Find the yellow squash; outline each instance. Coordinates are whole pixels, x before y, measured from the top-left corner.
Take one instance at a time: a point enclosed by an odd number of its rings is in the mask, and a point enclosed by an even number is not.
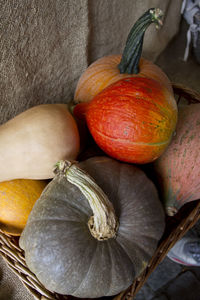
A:
[[[35,202],[39,198],[41,194],[48,182],[49,181],[41,180],[19,179],[15,179],[17,180],[12,180],[8,181],[0,182],[0,229],[3,231],[12,235],[20,235],[26,224],[29,215]]]

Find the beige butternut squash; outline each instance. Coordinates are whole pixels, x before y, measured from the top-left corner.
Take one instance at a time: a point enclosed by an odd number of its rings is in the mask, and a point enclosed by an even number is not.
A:
[[[22,178],[25,179],[48,179],[53,177],[52,167],[58,160],[62,159],[75,160],[79,152],[80,144],[79,132],[76,121],[71,114],[66,104],[43,104],[31,108],[23,112],[7,122],[0,126],[0,181],[3,181]]]

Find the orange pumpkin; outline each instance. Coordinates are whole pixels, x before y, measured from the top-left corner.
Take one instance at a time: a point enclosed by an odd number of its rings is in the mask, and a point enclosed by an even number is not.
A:
[[[156,23],[157,26],[161,24],[161,19],[162,13],[160,9],[149,9],[135,24],[129,33],[124,51],[122,55],[110,55],[99,59],[90,65],[81,76],[76,87],[74,98],[75,103],[84,102],[88,102],[109,85],[121,79],[129,77],[144,77],[154,79],[167,88],[173,96],[171,84],[167,76],[158,66],[147,60],[141,57],[143,40],[145,31],[151,23]]]
[[[40,196],[43,190],[47,184],[47,181],[41,180],[17,179],[14,180],[1,182],[0,183],[0,229],[3,231],[12,235],[20,235],[26,224],[29,215],[35,202]]]
[[[156,81],[149,78],[125,78],[114,83],[106,88],[96,96],[89,103],[80,103],[75,106],[74,111],[74,115],[78,118],[85,118],[90,132],[96,143],[105,153],[114,158],[125,162],[142,164],[149,163],[157,159],[164,151],[170,142],[177,123],[177,106],[172,96],[167,89]]]

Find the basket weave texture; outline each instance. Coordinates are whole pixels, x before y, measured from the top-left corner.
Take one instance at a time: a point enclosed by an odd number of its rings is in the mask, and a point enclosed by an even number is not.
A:
[[[132,284],[128,289],[113,297],[113,300],[132,300],[141,287],[142,287],[150,275],[166,256],[168,252],[178,240],[182,238],[187,231],[200,219],[200,200],[196,200],[183,206],[177,214],[173,217],[167,217],[166,222],[166,228],[163,236],[151,260],[146,268],[140,276],[134,280]],[[23,251],[18,244],[19,238],[3,233],[0,229],[0,252],[8,267],[17,275],[34,298],[40,300],[67,300],[78,299],[71,296],[65,296],[50,292],[40,283],[36,277],[28,268],[26,264]],[[177,97],[177,101],[180,101],[182,97],[190,103],[200,103],[200,95],[194,91],[180,85],[174,84],[173,86],[174,92]]]

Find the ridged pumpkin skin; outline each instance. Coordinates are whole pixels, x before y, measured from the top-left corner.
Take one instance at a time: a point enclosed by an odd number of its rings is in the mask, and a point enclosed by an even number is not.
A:
[[[74,115],[81,117],[81,114],[85,114],[88,127],[97,145],[110,156],[119,160],[131,163],[137,163],[142,164],[151,162],[158,158],[169,144],[177,122],[177,106],[169,91],[161,86],[157,81],[147,78],[132,77],[130,78],[122,79],[106,88],[100,93],[90,102],[86,104],[77,104],[74,110]]]
[[[178,118],[179,118],[176,130],[176,134],[173,138],[171,143],[164,153],[154,164],[161,190],[161,194],[163,195],[163,199],[167,214],[171,216],[175,214],[185,203],[195,200],[200,199],[200,104],[191,104],[179,108]]]
[[[95,96],[108,86],[117,81],[124,78],[135,77],[142,77],[154,79],[166,87],[173,96],[172,87],[170,81],[165,73],[158,66],[151,62],[143,58],[140,59],[139,66],[139,70],[140,70],[138,74],[126,74],[128,73],[121,74],[118,68],[122,55],[110,55],[101,58],[91,64],[84,72],[81,76],[78,82],[75,92],[74,99],[75,103],[88,102],[92,100]]]
[[[47,184],[47,181],[39,180],[38,181],[34,180],[17,179],[9,181],[0,182],[0,229],[3,231],[12,235],[20,235],[26,224],[27,220],[32,208],[36,201],[40,196]]]
[[[89,298],[114,295],[128,287],[136,276],[145,268],[155,250],[164,230],[164,218],[163,209],[159,200],[156,188],[146,176],[143,171],[133,165],[123,164],[107,157],[93,157],[79,164],[79,166],[89,173],[103,190],[112,202],[119,221],[119,226],[116,237],[103,241],[99,241],[92,236],[88,228],[87,222],[92,213],[88,202],[79,189],[67,181],[66,177],[60,175],[55,177],[48,185],[32,210],[27,224],[20,238],[20,245],[25,251],[25,257],[28,266],[48,289],[63,294]]]

